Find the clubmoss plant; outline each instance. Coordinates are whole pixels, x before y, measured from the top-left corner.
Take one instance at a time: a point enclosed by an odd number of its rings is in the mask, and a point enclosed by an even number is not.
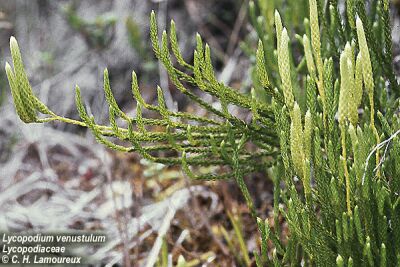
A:
[[[107,70],[104,73],[104,90],[109,109],[110,125],[99,125],[87,112],[82,101],[79,87],[76,87],[76,104],[81,120],[74,120],[57,115],[34,95],[23,66],[17,42],[11,37],[11,51],[14,67],[5,65],[17,113],[25,123],[60,121],[89,128],[99,142],[110,148],[125,152],[137,152],[147,159],[169,165],[181,165],[183,170],[191,179],[204,180],[235,179],[258,226],[260,234],[260,251],[253,252],[257,266],[400,266],[400,142],[399,89],[392,63],[389,12],[389,0],[371,0],[367,10],[364,0],[346,0],[346,17],[340,13],[338,1],[309,0],[297,14],[304,14],[304,18],[291,20],[270,8],[282,8],[282,1],[259,1],[249,3],[250,18],[259,39],[254,53],[256,74],[253,89],[247,95],[217,80],[212,63],[211,50],[198,34],[192,63],[183,58],[179,49],[175,26],[172,21],[170,33],[163,32],[160,40],[154,12],[150,17],[150,36],[155,55],[164,66],[176,88],[209,114],[208,118],[185,112],[168,110],[165,104],[162,88],[157,88],[158,104],[146,103],[140,94],[136,74],[132,72],[132,93],[136,103],[136,117],[130,117],[122,111],[113,97]],[[264,172],[274,183],[274,207],[271,218],[258,213],[243,177],[254,172]],[[227,109],[231,105],[246,109],[252,116],[252,122],[246,122],[232,115]],[[217,108],[199,97],[192,88],[198,88],[218,100],[222,108]],[[158,118],[143,118],[143,109],[159,113]],[[283,218],[287,225],[289,234],[285,236],[277,218]],[[254,92],[262,92],[265,96],[261,102]],[[124,121],[126,127],[118,126],[117,117]],[[298,5],[298,1],[286,1],[289,6]],[[297,30],[302,35],[293,35],[292,30]],[[249,258],[244,255],[245,263],[249,264]],[[383,45],[378,45],[378,40],[383,40]],[[290,22],[285,26],[285,19]]]

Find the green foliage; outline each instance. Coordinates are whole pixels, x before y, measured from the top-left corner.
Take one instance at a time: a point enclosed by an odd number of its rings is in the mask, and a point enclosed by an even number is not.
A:
[[[133,48],[137,55],[143,63],[140,67],[146,71],[144,72],[152,72],[156,69],[158,65],[154,58],[153,54],[150,48],[146,45],[145,40],[142,35],[142,30],[140,26],[132,17],[128,17],[125,21],[126,30],[128,35],[129,44]],[[171,31],[175,28],[172,28],[174,24],[171,22]],[[173,42],[173,40],[170,41]]]
[[[113,96],[106,69],[104,73],[104,90],[109,110],[110,125],[99,125],[87,113],[82,101],[79,87],[76,87],[76,104],[81,120],[77,121],[57,115],[44,105],[33,93],[24,70],[17,42],[11,38],[11,50],[14,68],[7,64],[6,69],[17,113],[25,123],[56,121],[75,124],[89,128],[99,142],[110,148],[125,152],[136,152],[149,160],[170,165],[181,165],[184,172],[192,179],[211,180],[234,178],[243,194],[252,215],[257,223],[261,237],[261,251],[254,256],[257,266],[357,266],[400,266],[400,143],[399,90],[392,64],[388,0],[372,0],[368,11],[363,0],[346,0],[346,17],[339,13],[338,1],[309,0],[298,13],[304,15],[303,24],[285,15],[283,21],[278,11],[270,9],[281,7],[283,0],[250,2],[250,17],[259,38],[255,59],[256,80],[251,94],[244,94],[218,81],[212,64],[210,47],[197,35],[193,63],[186,62],[180,51],[174,22],[168,35],[166,31],[159,37],[155,14],[150,15],[150,36],[155,55],[164,66],[172,82],[178,90],[207,112],[208,118],[182,111],[171,111],[166,108],[162,88],[157,87],[158,105],[146,103],[141,96],[136,74],[132,72],[132,93],[137,104],[135,117],[131,117],[123,112]],[[274,203],[273,218],[275,227],[271,227],[270,219],[260,219],[244,180],[247,173],[264,172],[270,167],[274,186]],[[251,112],[252,122],[246,122],[229,113],[229,106],[236,106]],[[221,108],[217,108],[198,96],[195,87],[217,99]],[[283,238],[278,217],[283,217],[288,226],[289,236]],[[145,109],[160,114],[157,118],[148,119],[143,116]],[[254,92],[264,92],[266,101],[259,101]],[[293,28],[299,31],[303,37],[291,38]],[[289,28],[284,26],[285,19],[291,23]],[[240,229],[236,226],[235,233],[240,236]],[[376,42],[383,39],[383,47]],[[273,248],[268,252],[269,240]],[[298,1],[287,1],[291,6]]]
[[[87,20],[79,16],[76,10],[77,10],[76,4],[74,1],[73,3],[66,5],[63,11],[65,15],[67,21],[71,27],[71,28],[80,33],[90,48],[103,49],[108,46],[111,41],[114,34],[114,29],[117,19],[114,15],[107,13],[101,15],[92,20]]]

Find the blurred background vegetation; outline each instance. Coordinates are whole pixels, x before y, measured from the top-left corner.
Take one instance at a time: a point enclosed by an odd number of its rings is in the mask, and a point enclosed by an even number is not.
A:
[[[230,181],[199,183],[189,182],[179,169],[171,168],[141,160],[137,155],[127,155],[106,150],[81,128],[61,124],[26,126],[16,117],[3,69],[0,70],[0,230],[7,231],[33,230],[38,231],[94,230],[105,231],[111,240],[105,248],[95,249],[94,259],[108,265],[142,266],[154,250],[159,266],[173,261],[174,266],[186,258],[189,266],[245,266],[253,264],[247,253],[258,247],[258,238],[256,228],[236,186]],[[103,69],[107,66],[116,99],[127,114],[135,112],[130,93],[131,71],[136,70],[145,100],[152,103],[156,97],[156,86],[160,85],[164,90],[168,107],[197,112],[171,85],[166,74],[154,57],[149,40],[149,14],[152,9],[158,13],[158,23],[161,29],[168,28],[170,18],[176,22],[180,45],[185,59],[191,63],[196,31],[212,46],[214,64],[219,79],[242,91],[248,91],[253,82],[253,65],[257,42],[256,31],[265,31],[274,37],[273,19],[274,9],[279,8],[286,25],[292,25],[295,32],[302,26],[308,1],[258,1],[257,7],[267,20],[257,29],[257,18],[249,16],[249,2],[244,0],[117,0],[56,1],[44,0],[0,0],[0,63],[3,67],[6,60],[10,62],[9,37],[16,36],[20,44],[27,71],[36,94],[56,112],[74,118],[78,118],[74,104],[74,85],[79,84],[92,114],[100,120],[106,120],[105,100],[101,90]],[[254,174],[250,187],[259,211],[268,216],[273,200],[272,183],[266,177]],[[400,36],[399,1],[394,1],[392,13],[395,65],[400,71]],[[275,49],[275,39],[271,38],[266,49]],[[246,119],[246,115],[235,109],[234,114]]]

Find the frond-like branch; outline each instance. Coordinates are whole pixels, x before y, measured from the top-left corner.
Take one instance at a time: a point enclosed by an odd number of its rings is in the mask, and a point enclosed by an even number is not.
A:
[[[108,70],[104,69],[104,90],[109,112],[109,125],[100,125],[96,123],[94,117],[88,116],[81,97],[80,88],[76,86],[75,94],[76,106],[81,120],[75,120],[57,115],[53,112],[34,95],[24,69],[17,41],[13,36],[10,40],[14,70],[7,62],[6,69],[17,112],[20,117],[25,123],[59,121],[86,127],[91,130],[97,141],[109,148],[123,152],[136,152],[145,158],[157,162],[169,165],[182,165],[190,177],[197,179],[225,179],[233,176],[228,170],[232,170],[233,162],[229,155],[234,150],[241,137],[245,135],[249,137],[247,142],[255,144],[252,149],[244,148],[238,153],[239,167],[243,169],[243,173],[249,173],[264,169],[271,164],[273,158],[277,156],[274,148],[277,144],[273,127],[273,113],[270,107],[251,96],[240,93],[234,89],[218,81],[212,66],[211,51],[208,45],[204,46],[200,36],[197,36],[197,45],[194,54],[194,64],[191,65],[184,60],[179,49],[174,22],[171,22],[171,30],[169,38],[174,56],[180,65],[187,73],[175,67],[172,62],[168,46],[167,32],[163,32],[160,45],[154,11],[150,19],[151,27],[150,34],[154,52],[156,56],[163,64],[176,88],[195,102],[209,114],[208,118],[185,112],[167,110],[162,89],[157,87],[158,105],[146,103],[141,95],[136,74],[132,71],[132,91],[133,97],[136,101],[136,117],[131,117],[122,111],[114,97],[110,84]],[[219,99],[222,106],[235,105],[253,112],[255,121],[249,124],[234,116],[225,109],[220,110],[215,108],[193,92],[193,86]],[[143,110],[149,110],[159,113],[158,118],[143,118]],[[118,125],[118,119],[123,120],[128,127],[124,128]],[[194,174],[191,169],[197,169],[200,174]],[[219,169],[224,169],[225,173],[220,173]]]

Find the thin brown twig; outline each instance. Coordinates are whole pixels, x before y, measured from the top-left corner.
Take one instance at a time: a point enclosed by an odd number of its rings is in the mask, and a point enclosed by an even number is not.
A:
[[[118,225],[118,229],[120,236],[121,239],[123,243],[123,256],[124,266],[131,267],[131,265],[129,253],[129,244],[128,235],[126,227],[128,225],[126,215],[128,215],[124,213],[124,217],[122,220],[117,207],[117,205],[116,194],[113,188],[112,184],[112,180],[111,171],[108,165],[108,164],[103,164],[107,166],[105,169],[106,169],[106,173],[107,183],[109,184],[113,199],[115,213],[115,217]],[[103,154],[102,161],[106,163],[105,155],[107,154]],[[106,151],[102,152],[106,153]]]
[[[238,15],[231,33],[228,44],[228,47],[226,51],[226,54],[228,57],[233,53],[234,49],[238,42],[239,38],[240,29],[241,29],[243,24],[246,17],[247,9],[247,2],[244,1],[241,6],[240,11],[239,9]]]
[[[208,217],[203,211],[200,207],[200,205],[197,199],[194,195],[192,188],[190,187],[190,183],[189,179],[186,174],[183,173],[183,174],[185,181],[185,185],[189,192],[191,201],[193,206],[194,206],[195,210],[200,216],[200,218],[203,224],[207,229],[211,236],[214,241],[220,249],[223,254],[223,255],[227,256],[229,255],[229,251],[228,249],[216,235],[215,235],[209,222],[207,219]]]

